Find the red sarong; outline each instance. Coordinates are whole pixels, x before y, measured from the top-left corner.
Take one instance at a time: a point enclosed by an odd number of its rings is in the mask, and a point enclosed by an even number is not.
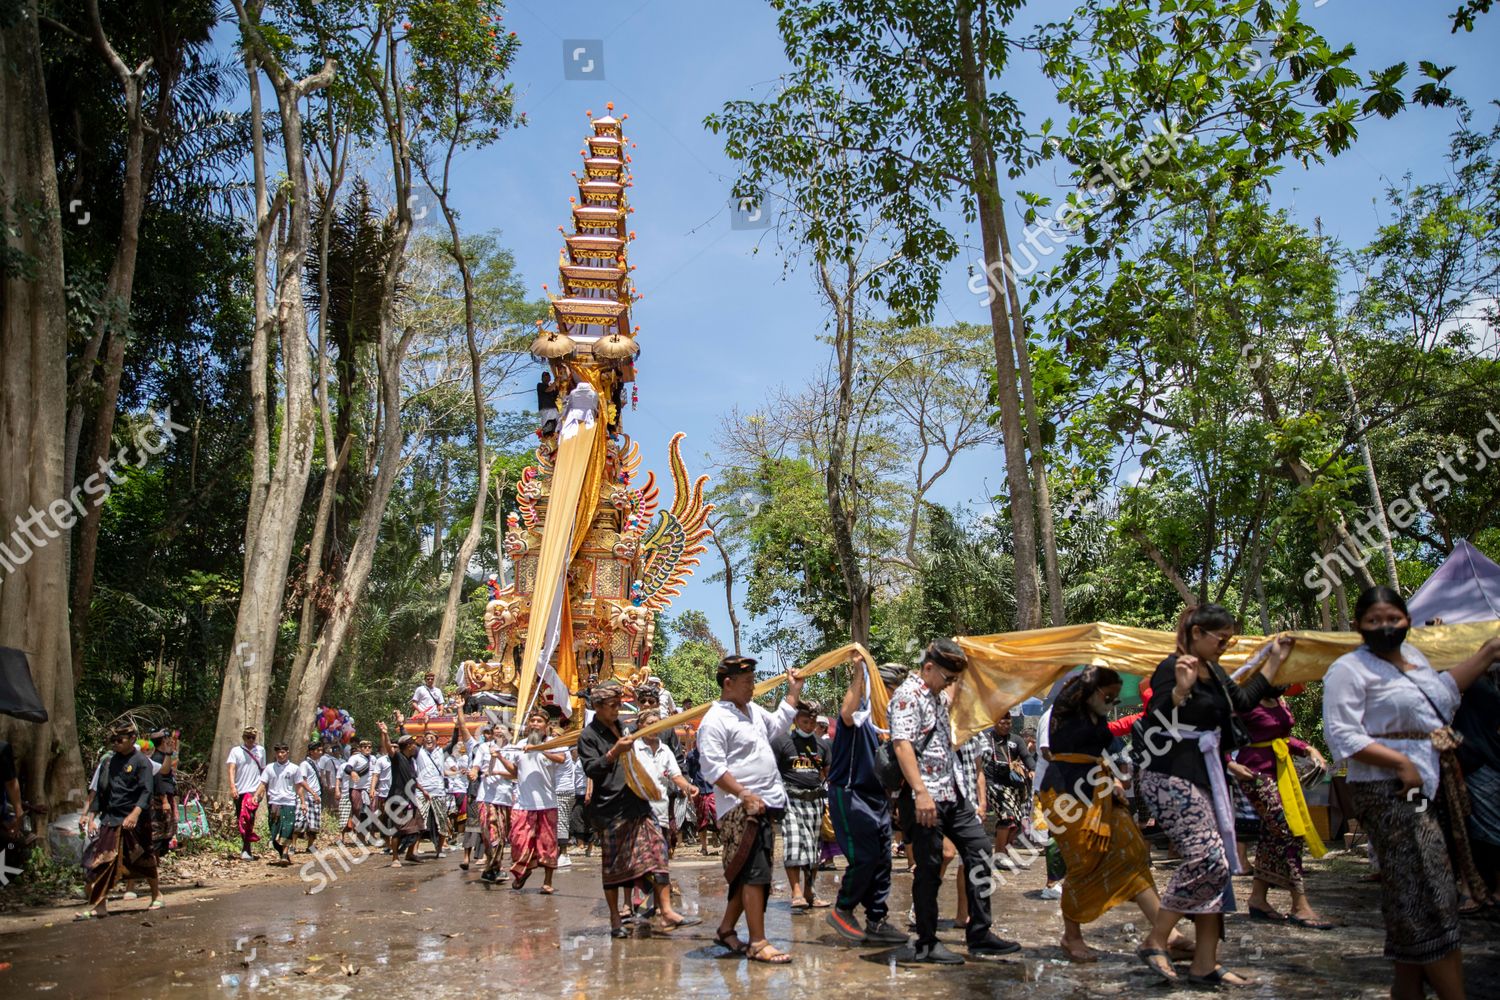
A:
[[[511,811],[510,841],[513,862],[511,872],[514,879],[520,879],[537,867],[555,869],[558,860],[557,827],[557,809],[527,810],[516,808]]]
[[[251,842],[256,842],[260,839],[258,835],[254,833],[255,818],[258,808],[255,793],[244,793],[240,795],[237,829],[240,834]]]

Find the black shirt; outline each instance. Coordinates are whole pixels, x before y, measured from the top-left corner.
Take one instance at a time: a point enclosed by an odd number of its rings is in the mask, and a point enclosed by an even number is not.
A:
[[[772,745],[784,784],[789,795],[798,799],[823,798],[823,775],[827,765],[827,759],[821,738],[816,735],[805,736],[794,730],[778,738]]]
[[[389,800],[409,800],[407,792],[417,786],[415,760],[406,756],[398,749],[389,754],[391,765],[391,782]]]
[[[1221,752],[1227,754],[1238,747],[1232,715],[1249,711],[1276,689],[1259,672],[1242,688],[1216,663],[1208,665],[1211,675],[1209,681],[1196,680],[1187,700],[1173,710],[1172,693],[1176,683],[1175,668],[1178,656],[1174,653],[1162,661],[1151,678],[1152,698],[1142,722],[1146,737],[1146,769],[1186,779],[1205,789],[1210,788],[1210,780],[1196,738],[1174,739],[1168,722],[1202,731],[1219,730],[1221,734]]]
[[[651,805],[628,788],[623,760],[610,761],[606,755],[620,737],[596,716],[581,732],[577,746],[580,761],[586,776],[594,783],[590,807],[598,818],[605,821],[638,818],[651,815]]]
[[[151,761],[144,753],[136,750],[129,754],[110,753],[98,775],[98,782],[90,808],[103,826],[119,826],[133,809],[139,808],[143,815],[147,814],[154,782]]]
[[[538,411],[556,410],[558,393],[554,382],[539,382],[536,387]]]
[[[1102,757],[1114,739],[1108,729],[1107,720],[1096,719],[1085,708],[1074,714],[1059,716],[1055,711],[1050,720],[1048,750],[1054,754],[1080,754],[1096,757]],[[1042,778],[1042,788],[1062,793],[1072,793],[1081,800],[1090,801],[1094,791],[1088,782],[1088,774],[1095,765],[1054,761],[1048,762]]]
[[[165,770],[158,772],[155,778],[155,794],[173,796],[177,794],[175,766],[170,773]],[[159,750],[152,752],[151,758],[154,762],[161,765],[165,768],[169,755]]]

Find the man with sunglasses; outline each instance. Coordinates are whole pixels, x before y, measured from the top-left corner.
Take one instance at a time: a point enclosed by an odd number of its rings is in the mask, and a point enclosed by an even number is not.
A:
[[[897,807],[898,819],[912,848],[916,868],[912,890],[917,934],[911,960],[923,964],[963,965],[964,959],[937,941],[937,897],[941,882],[944,836],[953,843],[958,857],[971,877],[989,870],[989,842],[973,802],[967,801],[956,779],[951,721],[941,692],[959,679],[967,666],[967,656],[956,642],[943,638],[930,643],[923,654],[920,670],[899,686],[891,697],[889,717],[893,749],[905,782]],[[978,888],[986,880],[972,877],[964,882],[969,917],[965,932],[970,958],[993,958],[1019,951],[1020,945],[992,934],[989,897]]]

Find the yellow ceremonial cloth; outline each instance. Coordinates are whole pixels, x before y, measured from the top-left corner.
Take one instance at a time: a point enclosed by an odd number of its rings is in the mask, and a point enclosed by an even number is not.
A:
[[[1141,676],[1150,676],[1160,662],[1177,649],[1175,633],[1101,623],[1088,623],[977,637],[958,637],[970,663],[955,686],[951,711],[956,746],[986,728],[1027,698],[1044,691],[1074,667],[1094,664]],[[1276,679],[1279,685],[1319,680],[1334,660],[1358,647],[1362,640],[1356,632],[1295,631],[1269,636],[1241,636],[1219,662],[1232,673],[1281,634],[1296,640]],[[1485,622],[1411,628],[1409,639],[1437,670],[1448,669],[1472,655],[1486,639],[1500,633],[1500,623]]]
[[[796,672],[799,677],[805,678],[834,669],[857,656],[864,664],[877,691],[872,692],[872,720],[877,727],[886,728],[888,698],[883,695],[884,690],[872,657],[860,643],[852,643],[819,656]],[[664,718],[631,734],[631,740],[659,734],[702,717],[714,702],[706,702],[700,705]],[[576,745],[581,730],[571,730],[561,736],[541,744],[528,746],[527,751],[545,751]],[[782,673],[757,683],[754,689],[754,697],[760,697],[786,682]]]
[[[1119,806],[1113,795],[1114,782],[1106,776],[1095,784],[1094,797],[1086,811],[1074,795],[1044,788],[1038,795],[1048,832],[1058,846],[1067,868],[1060,908],[1065,917],[1080,924],[1091,923],[1112,908],[1156,887],[1151,874],[1149,850],[1130,814]],[[1052,761],[1068,763],[1095,763],[1099,758],[1072,754],[1055,754]]]
[[[1308,809],[1300,779],[1292,763],[1289,745],[1286,739],[1278,738],[1268,741],[1250,743],[1251,747],[1272,749],[1276,759],[1276,780],[1286,822],[1289,830],[1295,836],[1301,837],[1314,858],[1320,858],[1328,852],[1316,830]]]

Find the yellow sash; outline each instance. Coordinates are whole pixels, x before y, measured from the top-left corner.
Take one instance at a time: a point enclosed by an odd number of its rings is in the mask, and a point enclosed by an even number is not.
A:
[[[1251,747],[1272,749],[1276,759],[1276,779],[1288,828],[1292,834],[1303,839],[1313,858],[1321,858],[1327,851],[1317,832],[1310,816],[1299,777],[1292,763],[1288,742],[1284,737],[1268,741],[1251,743]]]
[[[1107,849],[1111,834],[1111,817],[1113,802],[1114,781],[1106,771],[1095,784],[1093,798],[1078,825],[1078,833],[1089,854],[1101,854]],[[1090,755],[1071,753],[1054,753],[1051,757],[1052,762],[1075,764],[1102,764],[1104,759]]]

